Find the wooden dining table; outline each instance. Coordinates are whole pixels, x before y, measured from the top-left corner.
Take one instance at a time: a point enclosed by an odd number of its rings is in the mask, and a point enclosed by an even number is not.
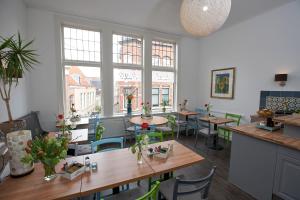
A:
[[[218,129],[218,125],[230,123],[235,122],[235,120],[227,118],[217,117],[205,116],[200,118],[201,121],[208,122],[214,125],[214,130],[217,131]],[[221,150],[224,148],[218,142],[218,134],[219,133],[215,134],[213,144],[214,145],[210,146],[208,147],[214,150]]]
[[[84,173],[71,181],[62,177],[58,177],[52,181],[49,182],[43,181],[43,169],[41,164],[36,164],[34,172],[31,174],[17,179],[15,178],[7,177],[2,184],[0,182],[0,199],[8,199],[13,200],[15,199],[30,200],[38,198],[41,199],[67,199],[84,196],[105,190],[114,188],[122,185],[127,184],[169,172],[192,165],[196,163],[201,162],[204,158],[183,145],[174,140],[172,140],[154,144],[153,145],[169,146],[168,145],[173,143],[173,151],[171,151],[167,159],[148,157],[145,152],[143,155],[143,164],[137,164],[137,159],[135,154],[132,154],[128,148],[105,152],[98,153],[75,157],[68,158],[69,162],[73,160],[83,163],[85,157],[89,157],[91,162],[97,162],[97,170]],[[56,167],[57,171],[61,168],[64,162],[63,161]]]
[[[157,126],[165,124],[168,122],[168,119],[164,117],[158,116],[152,116],[152,118],[146,119],[148,118],[143,118],[140,116],[135,116],[137,117],[133,117],[129,120],[132,124],[139,125],[143,125],[141,124],[146,123],[150,125],[154,125]]]

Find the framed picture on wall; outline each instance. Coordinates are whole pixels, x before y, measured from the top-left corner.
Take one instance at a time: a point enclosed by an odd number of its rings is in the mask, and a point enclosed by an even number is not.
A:
[[[235,68],[223,68],[225,69],[220,69],[212,70],[211,73],[211,98],[234,99],[235,76]]]

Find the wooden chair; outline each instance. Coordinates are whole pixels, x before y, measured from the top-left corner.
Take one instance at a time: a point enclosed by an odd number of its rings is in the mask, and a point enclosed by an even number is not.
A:
[[[113,195],[107,198],[104,199],[106,200],[118,200],[127,199],[134,200],[132,199],[139,200],[156,200],[158,199],[158,195],[160,184],[159,180],[158,182],[157,180],[152,186],[150,191],[149,192],[145,194],[145,192],[142,187],[138,187],[124,192],[122,192],[116,195]]]
[[[209,175],[203,178],[195,180],[183,180],[185,176],[181,176],[174,178],[170,179],[166,181],[161,182],[160,189],[160,196],[162,195],[165,199],[170,200],[182,199],[201,200],[208,199],[209,191],[213,176],[215,172],[216,168],[215,165],[210,172]]]
[[[237,114],[226,113],[225,116],[226,119],[233,119],[234,121],[234,122],[220,126],[218,126],[218,132],[219,136],[220,134],[222,135],[223,133],[223,137],[226,142],[229,142],[231,137],[231,132],[232,131],[228,130],[228,127],[234,126],[238,126],[240,125],[240,121],[242,116]]]

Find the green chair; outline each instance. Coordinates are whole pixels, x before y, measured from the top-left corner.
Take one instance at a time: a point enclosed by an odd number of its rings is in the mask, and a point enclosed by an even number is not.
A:
[[[122,192],[118,194],[110,196],[104,199],[105,200],[115,200],[126,199],[145,200],[157,200],[159,191],[160,183],[159,181],[156,181],[152,186],[150,191],[149,192],[145,194],[141,186],[133,189],[127,190],[129,191]]]
[[[234,126],[238,126],[240,125],[240,121],[242,116],[237,114],[226,113],[225,116],[226,119],[231,119],[235,121],[230,123],[231,124],[226,124],[222,126],[218,126],[218,135],[223,134],[223,138],[224,138],[226,142],[229,142],[231,137],[231,131],[227,128]]]
[[[174,137],[174,135],[176,127],[176,117],[172,115],[168,115],[167,117],[168,121],[167,126],[160,126],[155,129],[160,132],[163,135],[171,135],[173,139]]]

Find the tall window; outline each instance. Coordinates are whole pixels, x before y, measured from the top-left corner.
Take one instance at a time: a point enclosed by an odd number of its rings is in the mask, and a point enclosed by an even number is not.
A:
[[[100,112],[101,108],[101,96],[102,92],[101,87],[100,71],[101,63],[101,55],[100,32],[63,26],[63,50],[64,80],[65,85],[64,90],[65,97],[64,108],[66,115],[70,114],[70,107],[74,104],[77,113],[83,116],[87,116],[92,112]],[[90,94],[95,94],[94,96]]]
[[[176,44],[171,42],[159,41],[152,41],[152,88],[159,88],[159,94],[162,95],[158,98],[160,103],[152,102],[152,106],[157,108],[155,109],[160,109],[163,102],[167,102],[167,108],[171,109],[174,108],[175,98],[175,91],[176,85],[175,81],[176,73]],[[158,57],[163,59],[157,62]],[[152,94],[153,95],[153,91]]]
[[[132,108],[133,112],[141,111],[142,93],[142,84],[143,64],[142,57],[143,59],[142,51],[143,45],[142,38],[138,36],[129,35],[113,34],[113,49],[114,81],[114,113],[118,114],[127,112],[127,96],[131,93],[134,97],[132,101]]]

